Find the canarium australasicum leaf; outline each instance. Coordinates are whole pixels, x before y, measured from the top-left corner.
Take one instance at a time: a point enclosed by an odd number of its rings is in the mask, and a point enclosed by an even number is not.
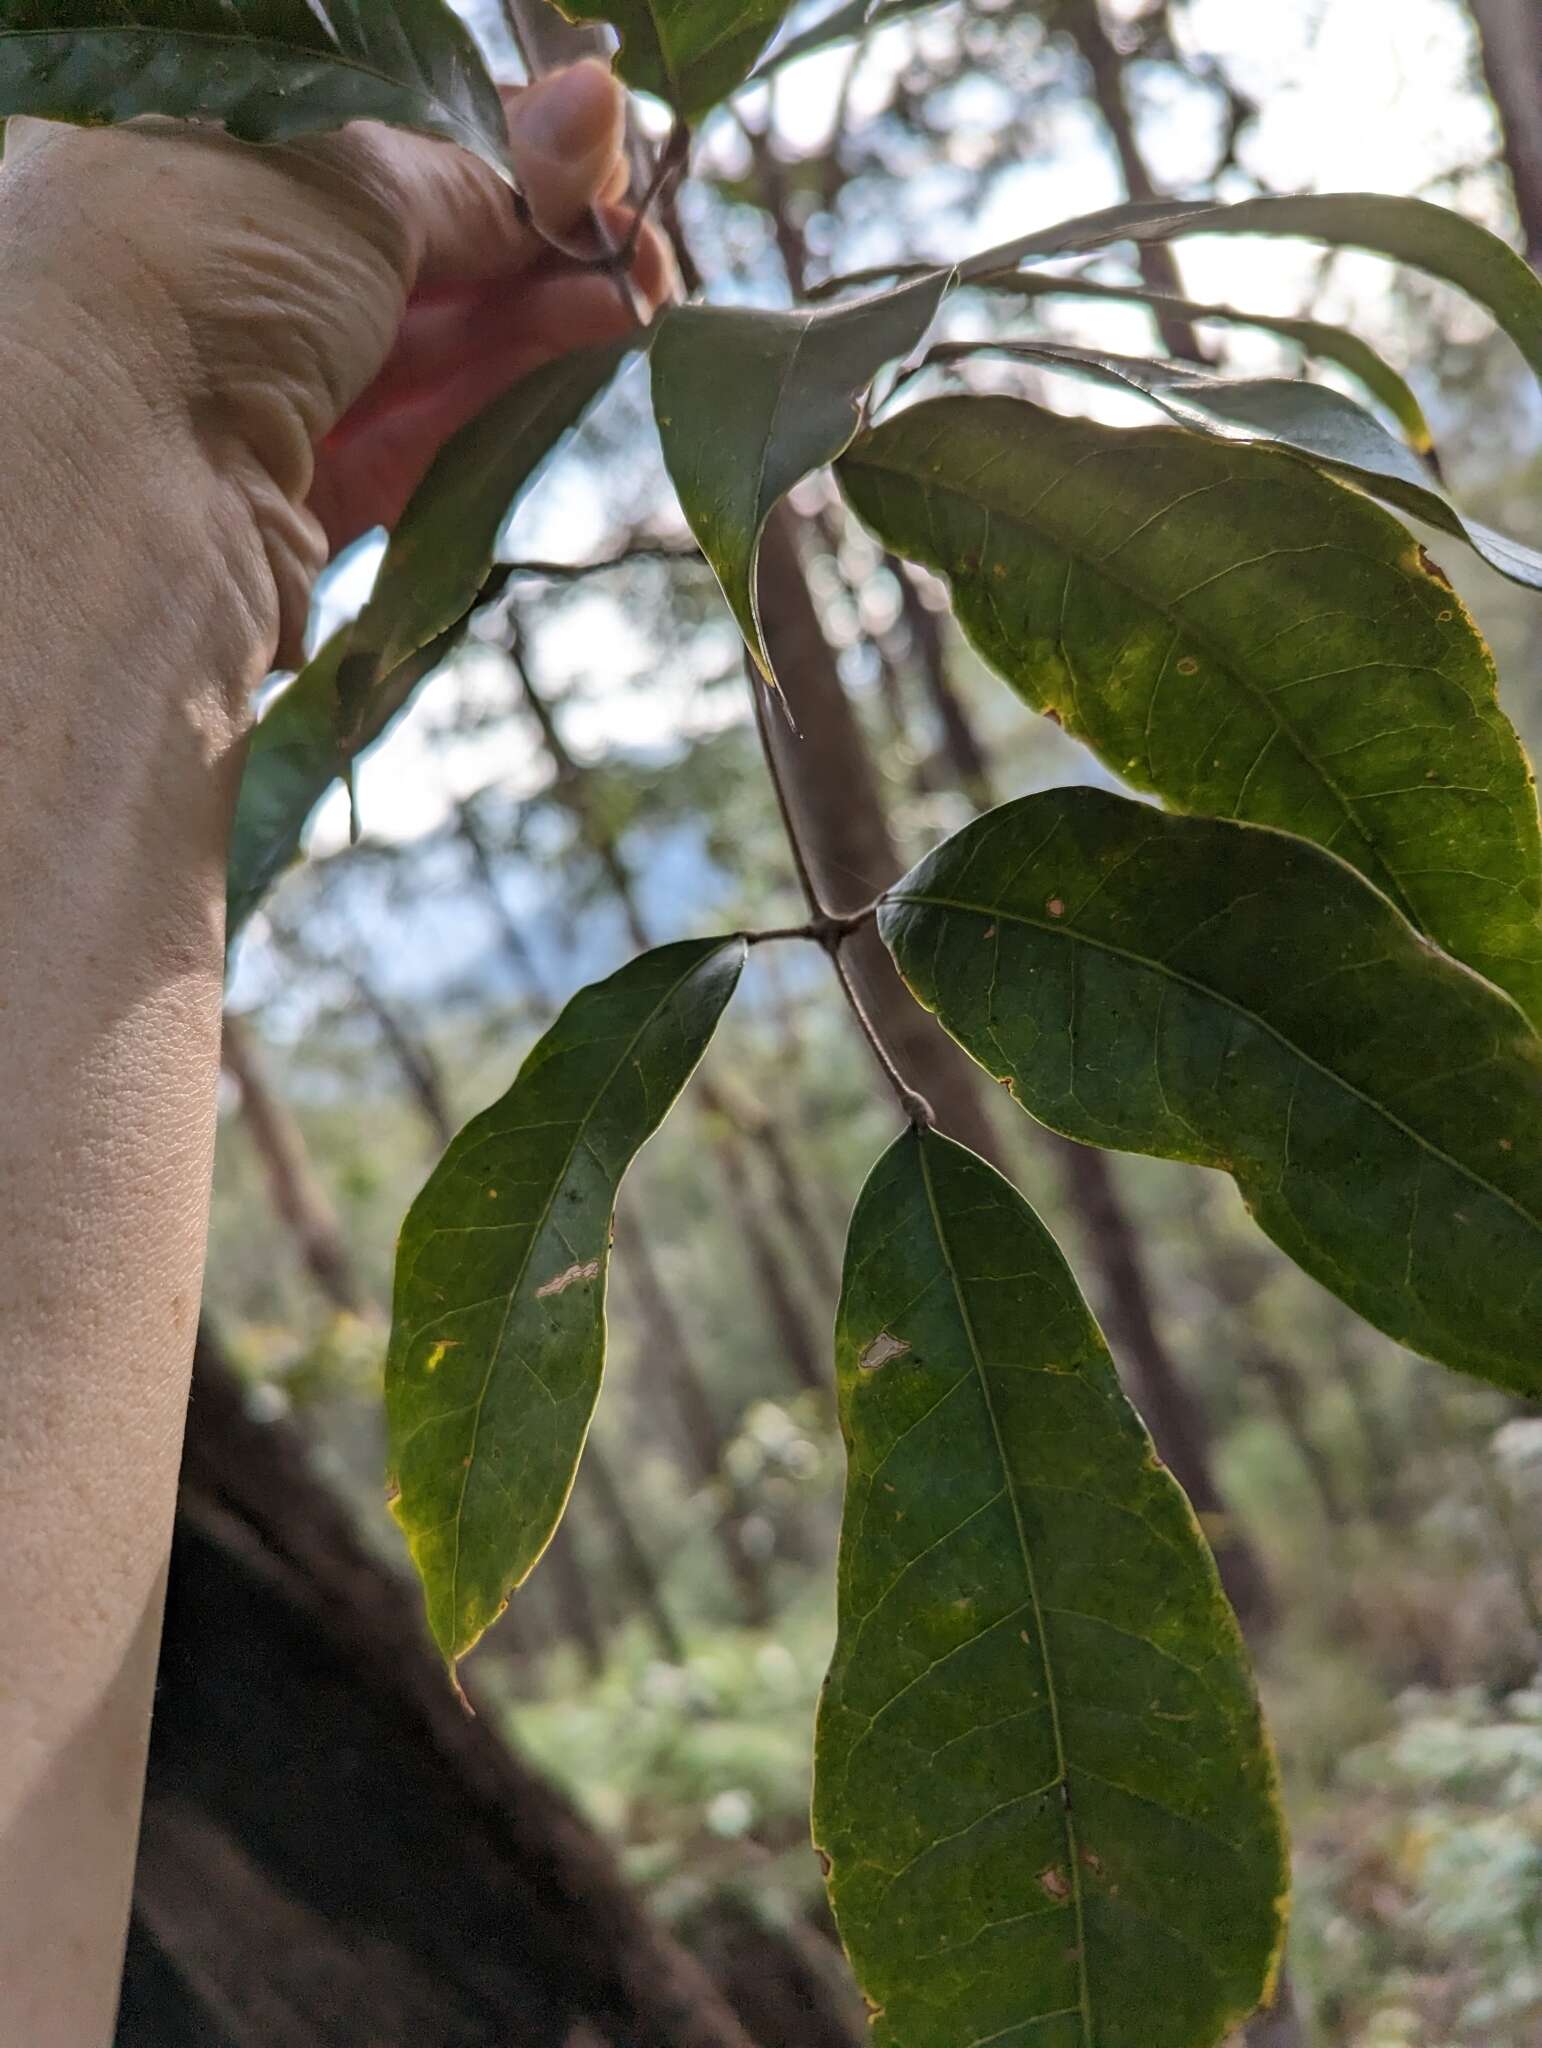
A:
[[[1491,658],[1460,601],[1395,518],[1302,461],[1267,448],[1187,435],[1165,427],[1118,431],[1002,397],[956,397],[919,405],[862,437],[839,465],[842,485],[858,512],[888,545],[950,576],[960,624],[1031,706],[1054,715],[1125,780],[1180,808],[1279,826],[1316,841],[1359,868],[1440,946],[1508,989],[1534,1019],[1542,1018],[1542,849],[1534,781],[1515,733],[1499,707]]]
[[[408,1213],[398,1250],[386,1393],[393,1506],[425,1588],[430,1626],[441,1651],[452,1662],[472,1647],[540,1557],[565,1507],[599,1389],[605,1346],[604,1298],[615,1201],[621,1179],[641,1146],[656,1130],[701,1058],[737,983],[745,955],[744,940],[715,938],[658,947],[576,995],[531,1052],[507,1094],[460,1132]]]
[[[772,509],[800,480],[837,457],[859,430],[864,394],[883,363],[906,354],[922,339],[944,294],[949,274],[939,270],[891,291],[846,303],[775,312],[708,305],[682,305],[659,322],[650,354],[654,408],[667,466],[683,511],[727,598],[747,644],[766,679],[773,680],[760,622],[755,572],[761,537]]]
[[[443,0],[329,0],[325,7],[306,0],[8,0],[0,20],[0,115],[29,114],[84,124],[122,123],[149,114],[215,121],[244,141],[277,141],[367,118],[413,128],[461,143],[507,175],[506,130],[499,95],[467,30]]]
[[[1212,2048],[1265,1997],[1281,1942],[1288,1874],[1274,1772],[1245,1653],[1194,1515],[1122,1394],[1107,1349],[1054,1242],[1022,1197],[978,1157],[934,1133],[908,1132],[877,1165],[852,1218],[837,1333],[839,1395],[849,1466],[839,1572],[839,1638],[817,1721],[814,1823],[842,1936],[872,2006],[877,2048]]]
[[[1175,816],[1101,790],[1068,788],[1025,798],[992,812],[934,851],[885,897],[879,927],[912,991],[1034,1117],[1079,1141],[1227,1169],[1257,1222],[1302,1267],[1397,1341],[1526,1396],[1542,1395],[1542,1043],[1509,997],[1435,950],[1347,864],[1288,834],[1227,821]]]

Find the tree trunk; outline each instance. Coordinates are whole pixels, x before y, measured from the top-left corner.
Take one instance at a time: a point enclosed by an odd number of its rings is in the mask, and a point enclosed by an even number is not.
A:
[[[150,1759],[143,1839],[118,2048],[382,2048],[570,2048],[581,2027],[606,2048],[752,2048],[751,2040],[696,1964],[650,1921],[621,1881],[608,1850],[561,1796],[511,1756],[491,1725],[462,1711],[422,1630],[415,1598],[360,1545],[340,1505],[309,1472],[295,1431],[253,1421],[235,1381],[204,1339],[197,1359]]]
[[[1504,158],[1509,171],[1528,262],[1542,270],[1542,14],[1535,0],[1471,0],[1483,73],[1498,116]]]

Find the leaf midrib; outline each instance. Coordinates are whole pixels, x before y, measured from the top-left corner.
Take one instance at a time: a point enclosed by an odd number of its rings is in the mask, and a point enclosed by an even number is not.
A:
[[[878,476],[899,476],[958,505],[979,509],[1060,550],[1068,560],[1105,579],[1149,608],[1208,655],[1259,708],[1266,722],[1289,744],[1348,822],[1376,862],[1379,885],[1422,932],[1426,922],[1405,896],[1397,870],[1390,867],[1376,834],[1360,817],[1357,800],[1336,782],[1292,725],[1237,664],[1237,657],[1220,647],[1204,629],[1194,627],[1185,616],[1128,575],[1122,575],[1080,547],[1038,512],[1042,501],[1065,480],[1064,469],[1027,511],[967,496],[961,489],[907,467],[879,463],[868,457],[847,458],[847,466],[866,469]],[[1056,644],[1064,650],[1063,634],[1057,627]],[[957,573],[940,564],[940,572],[952,577]],[[1091,453],[1108,452],[1096,444]]]
[[[984,905],[951,897],[894,892],[884,901],[950,910],[1018,924],[1049,936],[1086,945],[1179,985],[1234,1013],[1279,1044],[1288,1054],[1326,1078],[1409,1139],[1419,1149],[1510,1210],[1531,1229],[1542,1233],[1542,1219],[1531,1213],[1518,1200],[1423,1135],[1355,1083],[1296,1044],[1285,1033],[1239,1001],[1173,967],[1066,924],[1053,924],[1001,905]]]
[[[297,63],[324,64],[355,73],[398,92],[412,92],[438,111],[452,127],[484,144],[487,140],[480,128],[424,82],[421,73],[405,79],[334,48],[317,48],[256,34],[227,34],[152,24],[101,25],[78,28],[0,29],[0,47],[25,41],[140,40],[150,39],[201,45],[249,55],[255,52],[274,55]]]
[[[945,1232],[935,1192],[925,1133],[917,1132],[914,1140],[933,1231],[955,1300],[984,1404],[1011,1508],[1040,1650],[1057,1767],[1056,1782],[1061,1787],[1062,1813],[1076,1935],[1079,1998],[1078,2005],[1084,2048],[1095,2048],[1086,1949],[1085,1913],[1078,1840],[1069,1797],[1069,1767],[1044,1615],[1014,1472],[1010,1462],[965,1293]]]
[[[667,988],[637,1028],[593,1095],[589,1110],[577,1120],[571,1141],[539,1216],[532,1226],[529,1241],[517,1272],[506,1293],[504,1311],[489,1352],[488,1365],[474,1408],[474,1418],[454,1517],[455,1547],[452,1559],[449,1602],[452,1637],[458,1600],[458,1580],[465,1499],[476,1460],[477,1446],[486,1398],[497,1370],[504,1338],[530,1263],[580,1144],[584,1141],[598,1109],[644,1035],[690,979],[730,942],[696,956],[688,969]]]

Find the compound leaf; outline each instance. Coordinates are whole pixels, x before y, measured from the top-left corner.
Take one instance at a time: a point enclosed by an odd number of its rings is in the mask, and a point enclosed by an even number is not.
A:
[[[386,1394],[393,1507],[425,1589],[430,1628],[451,1662],[470,1650],[538,1560],[564,1510],[599,1389],[605,1348],[604,1300],[614,1206],[621,1179],[639,1149],[658,1127],[701,1058],[737,983],[746,953],[742,938],[686,941],[649,951],[575,996],[529,1055],[507,1094],[460,1132],[406,1216],[398,1248]]]
[[[332,0],[324,7],[307,0],[63,0],[11,0],[0,24],[0,116],[27,114],[85,124],[122,123],[149,114],[217,122],[241,140],[278,141],[368,118],[458,141],[508,176],[505,123],[499,96],[466,29],[443,0],[397,0],[389,7],[363,0]]]
[[[933,400],[864,435],[839,466],[842,485],[858,512],[888,545],[949,575],[963,628],[1030,704],[1057,717],[1125,779],[1181,808],[1277,825],[1325,845],[1362,870],[1437,944],[1507,988],[1534,1019],[1542,1017],[1542,855],[1534,783],[1517,737],[1499,708],[1491,659],[1464,608],[1403,527],[1363,497],[1287,453],[1168,429],[1113,430],[1001,397]]]
[[[841,1933],[872,2004],[876,2048],[958,2048],[987,2041],[1043,2048],[1211,2048],[1265,1996],[1281,1941],[1288,1876],[1273,1767],[1244,1650],[1194,1515],[1122,1394],[1106,1347],[1053,1240],[1028,1205],[988,1164],[938,1134],[908,1131],[877,1164],[853,1215],[837,1329],[839,1397],[849,1465],[838,1582],[839,1635],[816,1729],[814,1824]]]
[[[1258,1224],[1301,1266],[1397,1341],[1525,1395],[1542,1394],[1542,1043],[1507,996],[1436,951],[1346,863],[1291,835],[1217,819],[1176,817],[1101,790],[1068,788],[1026,798],[991,813],[936,850],[892,890],[879,910],[880,929],[912,991],[1033,1116],[1076,1140],[1229,1170]]]
[[[779,312],[706,305],[682,306],[661,322],[651,352],[654,408],[667,465],[686,517],[722,587],[748,645],[769,681],[772,670],[760,626],[755,568],[762,531],[775,504],[802,478],[836,458],[859,430],[863,394],[883,363],[908,353],[926,333],[951,274],[937,270],[892,291],[844,304]]]

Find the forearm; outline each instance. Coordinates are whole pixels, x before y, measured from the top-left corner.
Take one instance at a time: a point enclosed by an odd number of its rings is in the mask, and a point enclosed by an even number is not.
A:
[[[153,383],[82,335],[77,374],[46,325],[63,313],[32,277],[14,291],[0,255],[0,298],[29,311],[0,321],[0,825],[0,1527],[0,1979],[4,2038],[42,2048],[80,2048],[108,2036],[116,1990],[116,1931],[126,1918],[161,1599],[204,1254],[220,1028],[225,853],[249,690],[269,658],[277,619],[272,581],[245,496],[216,472],[185,410],[155,404]]]

